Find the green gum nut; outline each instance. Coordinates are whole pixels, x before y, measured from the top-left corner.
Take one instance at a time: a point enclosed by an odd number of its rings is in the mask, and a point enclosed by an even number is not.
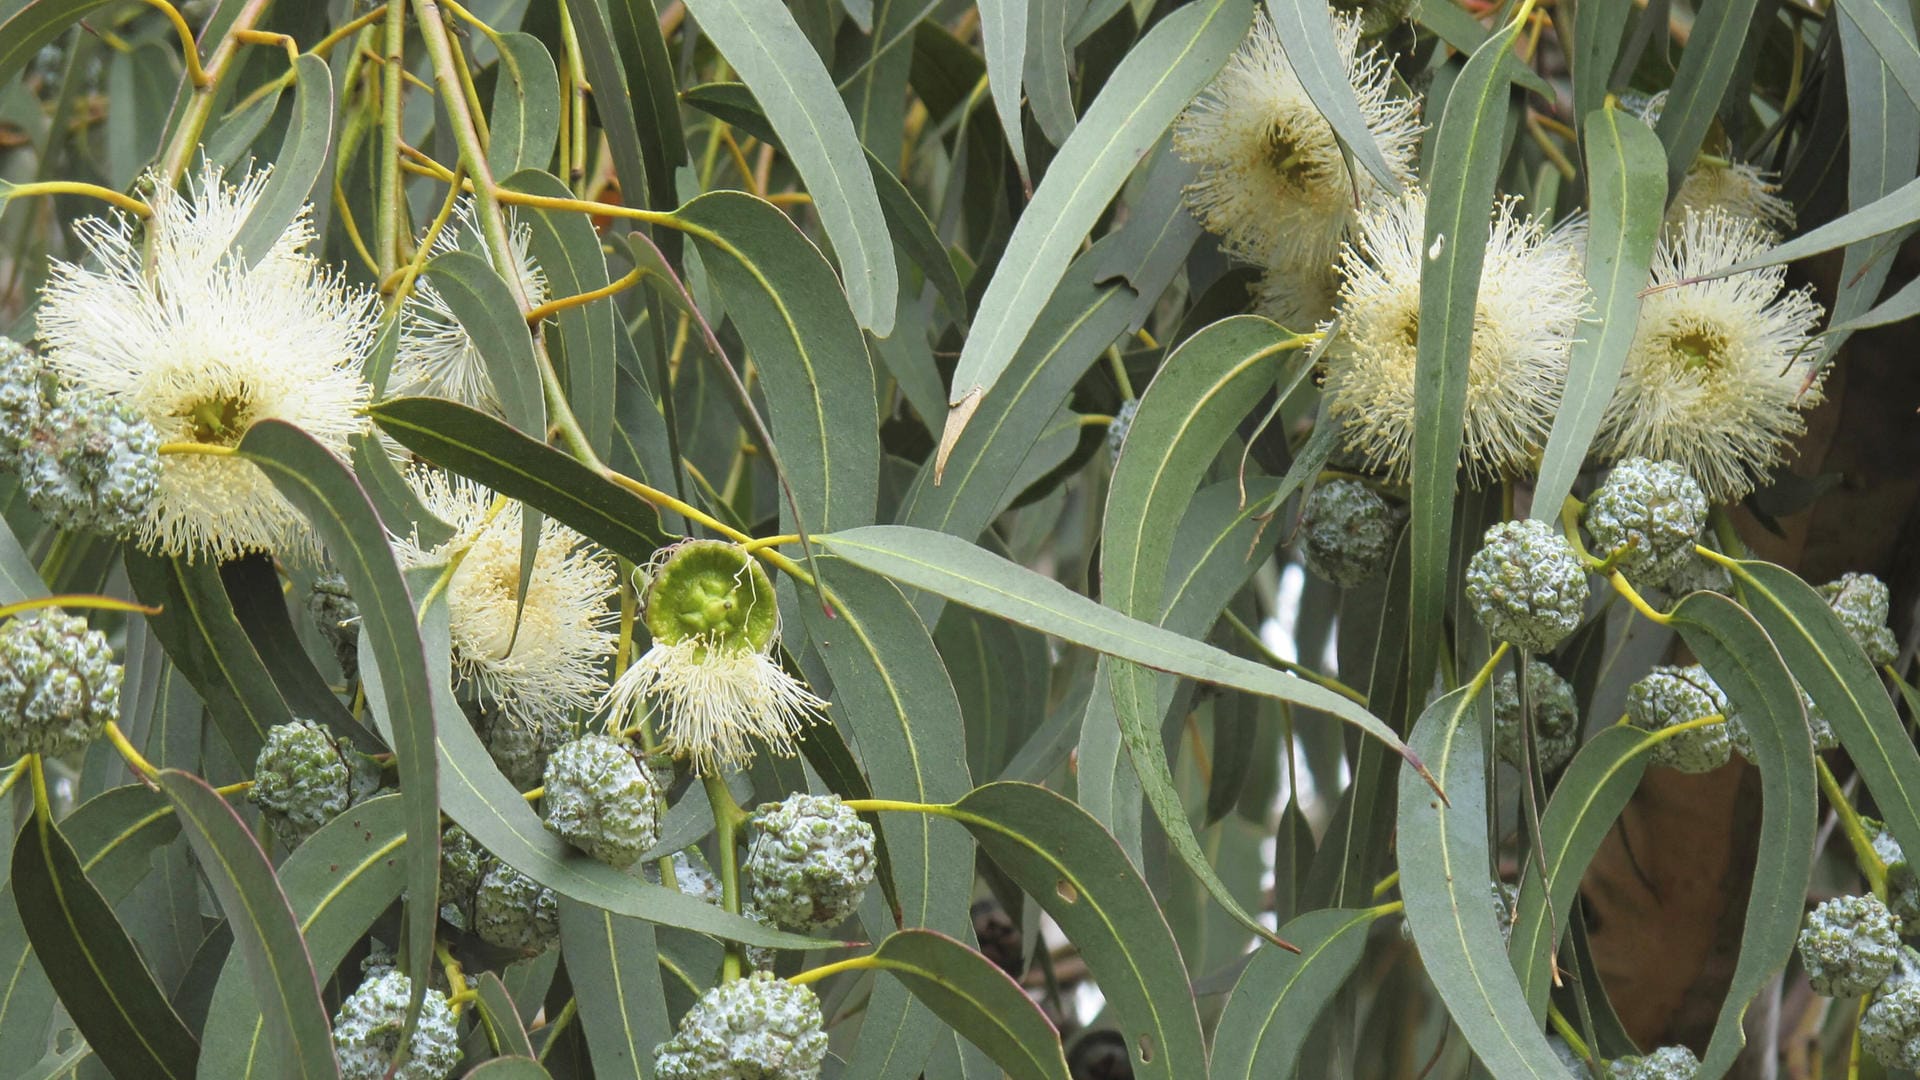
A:
[[[769,576],[740,545],[713,540],[690,540],[666,549],[647,592],[644,621],[654,640],[670,645],[696,638],[737,651],[766,649],[778,628],[777,600]]]

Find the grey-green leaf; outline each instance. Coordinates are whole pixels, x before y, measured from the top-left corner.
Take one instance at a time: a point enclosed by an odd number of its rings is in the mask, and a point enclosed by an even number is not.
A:
[[[1345,151],[1389,193],[1396,193],[1402,184],[1386,160],[1366,122],[1335,37],[1331,7],[1320,0],[1267,0],[1267,7],[1289,63],[1314,106],[1328,122]]]
[[[1667,151],[1669,191],[1676,191],[1692,165],[1723,101],[1749,32],[1756,26],[1754,16],[1759,0],[1719,0],[1702,6],[1693,24],[1656,130]]]
[[[500,35],[495,41],[501,51],[490,119],[491,129],[487,149],[488,167],[495,177],[505,177],[525,169],[545,169],[551,161],[558,133],[562,98],[554,61],[540,40],[529,34],[514,32]]]
[[[1234,986],[1216,1030],[1210,1076],[1217,1080],[1293,1080],[1310,1034],[1323,1010],[1362,958],[1370,929],[1379,915],[1378,911],[1331,908],[1306,913],[1281,927],[1280,934],[1300,947],[1299,954],[1270,948],[1256,953]]]
[[[1588,172],[1590,229],[1585,258],[1585,276],[1594,296],[1597,321],[1587,323],[1571,354],[1567,384],[1544,453],[1531,516],[1553,522],[1571,488],[1611,398],[1637,327],[1640,298],[1665,212],[1665,159],[1658,138],[1643,124],[1613,107],[1598,109],[1584,119],[1584,139]]]
[[[841,264],[846,298],[859,325],[883,337],[892,332],[897,298],[897,278],[892,246],[859,139],[831,78],[786,6],[775,0],[696,0],[688,6],[702,29],[753,92],[783,142],[808,191]]]
[[[1501,163],[1511,70],[1507,55],[1520,27],[1516,24],[1492,36],[1474,52],[1447,97],[1433,145],[1438,147],[1431,172],[1423,242],[1411,468],[1412,508],[1410,536],[1412,578],[1409,624],[1413,629],[1409,667],[1412,685],[1427,685],[1438,661],[1439,635],[1427,631],[1444,622],[1456,484],[1482,262],[1490,231],[1490,211]]]
[[[423,972],[431,961],[433,932],[437,917],[440,800],[435,762],[434,722],[427,667],[407,584],[398,567],[378,515],[346,465],[300,429],[280,421],[263,421],[251,427],[237,449],[264,470],[284,497],[307,516],[359,604],[362,623],[363,663],[374,657],[384,676],[383,695],[387,715],[395,718],[386,734],[396,756],[403,799],[408,810],[407,881],[412,901],[407,906],[408,967]],[[416,980],[409,1016],[416,1012],[425,990],[425,980]]]
[[[264,257],[289,225],[299,216],[328,160],[334,120],[332,77],[325,61],[309,53],[300,57],[295,66],[294,106],[280,150],[256,204],[234,238],[233,246],[250,265]]]
[[[1252,20],[1251,6],[1237,0],[1205,0],[1179,8],[1155,26],[1126,55],[1064,145],[1021,216],[986,292],[952,380],[943,450],[951,450],[979,399],[998,381],[1054,291],[1080,245],[1133,168],[1180,111],[1215,74],[1239,44]]]
[[[893,975],[947,1023],[1012,1075],[1040,1080],[1067,1080],[1066,1062],[1057,1031],[1029,996],[994,963],[950,937],[929,930],[904,930],[889,936],[873,954],[874,966]]]
[[[1308,706],[1352,724],[1405,757],[1412,758],[1404,744],[1381,721],[1346,698],[1297,677],[1243,659],[1159,627],[1130,618],[1071,591],[1056,582],[957,538],[904,526],[874,526],[816,538],[822,546],[856,564],[911,587],[925,589],[965,605],[1102,652],[1160,670]]]
[[[1794,681],[1764,630],[1746,611],[1720,593],[1701,591],[1686,596],[1672,612],[1671,623],[1729,698],[1735,714],[1747,730],[1761,778],[1762,814],[1753,878],[1734,972],[1700,1070],[1707,1076],[1721,1076],[1732,1066],[1746,1042],[1742,1022],[1750,1003],[1785,966],[1793,952],[1812,870],[1818,808],[1812,740]]]
[[[328,1017],[313,967],[293,911],[264,852],[231,807],[203,779],[170,768],[161,772],[156,780],[175,807],[187,837],[233,931],[237,951],[244,959],[257,1001],[262,1004],[268,1051],[278,1063],[278,1074],[287,1077],[339,1077]]]
[[[1430,980],[1475,1054],[1493,1075],[1505,1079],[1564,1080],[1565,1072],[1531,1014],[1515,973],[1505,958],[1505,948],[1488,895],[1492,872],[1487,843],[1488,824],[1482,732],[1490,722],[1485,685],[1471,682],[1430,704],[1413,726],[1412,744],[1453,799],[1447,806],[1413,774],[1403,771],[1399,779],[1397,855],[1407,920]]]

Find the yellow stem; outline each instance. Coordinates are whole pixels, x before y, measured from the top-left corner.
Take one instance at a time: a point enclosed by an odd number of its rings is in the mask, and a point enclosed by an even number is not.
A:
[[[389,4],[380,4],[368,12],[345,23],[324,37],[307,51],[313,54],[324,57],[340,42],[356,33],[361,29],[384,18],[388,12]]]
[[[1394,900],[1370,909],[1372,916],[1377,919],[1399,914],[1404,911],[1404,901]]]
[[[151,217],[151,207],[144,201],[100,185],[75,181],[39,181],[0,187],[0,196],[9,201],[19,197],[63,194],[87,196],[102,200],[142,218]]]
[[[1628,601],[1643,616],[1658,625],[1667,625],[1671,617],[1656,610],[1636,591],[1621,572],[1616,569],[1610,571],[1606,577],[1616,592]]]
[[[800,537],[796,534],[782,534],[751,540],[742,545],[744,550],[750,554],[756,553],[764,549],[775,547],[786,544],[799,542]]]
[[[822,980],[844,971],[874,969],[883,966],[878,959],[869,954],[827,964],[790,976],[787,981],[792,985],[805,985]]]
[[[946,817],[951,809],[951,804],[934,804],[882,799],[857,799],[844,801],[846,806],[857,813],[888,811],[923,813]]]
[[[544,785],[540,785],[522,793],[522,798],[526,801],[530,803],[537,801],[544,796]]]
[[[163,455],[197,455],[227,457],[237,455],[238,451],[232,447],[192,442],[169,442],[161,445],[157,452]]]
[[[440,0],[441,4],[454,13],[457,17],[473,26],[486,36],[497,48],[502,45],[502,36],[500,32],[479,18],[455,0]]]
[[[287,55],[290,67],[297,65],[300,53],[297,43],[291,36],[283,33],[250,29],[245,29],[235,32],[235,39],[243,43],[282,47]]]
[[[643,267],[637,267],[627,274],[605,286],[590,291],[554,299],[533,308],[527,313],[526,320],[531,324],[543,321],[562,311],[587,304],[619,293],[638,284],[649,271]]]
[[[179,10],[167,0],[142,0],[148,5],[162,12],[171,24],[182,45],[188,77],[195,88],[205,88],[211,84],[212,79],[202,65],[198,53],[198,44],[189,25]]]
[[[150,780],[156,776],[158,771],[128,740],[115,721],[109,720],[105,726],[105,734],[109,741],[133,769],[142,776]]]
[[[12,617],[29,611],[46,608],[73,608],[105,610],[154,615],[160,614],[163,609],[103,596],[88,594],[63,594],[20,601],[0,607],[0,619]]]
[[[1399,881],[1399,870],[1392,872],[1375,885],[1372,892],[1372,896],[1377,899],[1393,888]]]
[[[1816,754],[1815,762],[1822,791],[1838,816],[1844,832],[1873,894],[1884,902],[1887,897],[1886,867],[1874,847],[1861,818],[1848,799],[1836,778],[1824,760]]]

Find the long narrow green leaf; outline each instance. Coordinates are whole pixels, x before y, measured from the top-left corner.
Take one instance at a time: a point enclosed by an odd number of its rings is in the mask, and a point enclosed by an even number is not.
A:
[[[1329,124],[1347,154],[1374,178],[1387,193],[1396,193],[1401,185],[1369,128],[1341,56],[1333,28],[1332,8],[1319,0],[1268,0],[1267,8],[1292,69],[1312,103]]]
[[[1648,762],[1646,732],[1635,728],[1615,726],[1603,731],[1581,748],[1556,785],[1554,795],[1541,816],[1541,860],[1527,859],[1508,951],[1535,1020],[1545,1022],[1554,955],[1586,867],[1638,786]],[[1538,870],[1539,860],[1546,864],[1550,889],[1543,886]],[[1547,913],[1551,912],[1559,922],[1550,926]]]
[[[1026,63],[1028,0],[983,0],[978,6],[982,45],[990,94],[1015,164],[1023,180],[1027,180],[1029,173],[1022,120],[1023,81]]]
[[[237,449],[264,470],[284,497],[307,516],[360,606],[364,663],[373,656],[384,676],[384,704],[392,722],[386,734],[395,753],[402,793],[408,812],[406,867],[410,900],[406,909],[409,970],[426,971],[430,963],[438,897],[440,810],[435,758],[434,721],[426,662],[408,590],[378,515],[346,464],[294,426],[277,421],[255,423]],[[426,980],[415,980],[409,1011],[409,1027],[423,999]]]
[[[1216,1031],[1210,1075],[1215,1080],[1292,1080],[1305,1050],[1306,1041],[1319,1016],[1364,955],[1369,930],[1379,915],[1376,911],[1333,908],[1309,912],[1282,926],[1281,935],[1300,946],[1300,954],[1270,948],[1256,953],[1233,987]]]
[[[1129,1058],[1136,1077],[1184,1078],[1203,1074],[1206,1052],[1183,959],[1171,931],[1150,890],[1109,833],[1080,807],[1054,793],[1033,785],[1001,782],[977,788],[953,807],[953,816],[967,826],[988,856],[1061,926],[1063,932],[1080,948],[1129,1044]]]
[[[783,142],[806,187],[841,264],[846,298],[859,325],[884,338],[893,330],[897,294],[896,270],[891,243],[872,179],[866,168],[859,139],[829,75],[785,5],[773,0],[696,0],[688,6],[702,29],[753,92]]]
[[[125,552],[124,563],[137,595],[146,603],[163,608],[164,615],[148,622],[176,667],[193,684],[236,757],[249,762],[256,756],[270,727],[291,721],[290,713],[271,676],[237,619],[216,567],[207,562],[192,563],[130,549]]]
[[[1056,157],[1017,224],[979,306],[979,312],[953,375],[948,403],[952,407],[941,442],[942,462],[966,427],[981,398],[997,383],[1055,290],[1082,241],[1144,153],[1200,89],[1210,81],[1243,38],[1252,19],[1251,6],[1238,0],[1205,0],[1179,8],[1155,26],[1127,53]]]
[[[386,795],[354,806],[308,838],[277,869],[278,884],[297,919],[300,934],[314,971],[333,972],[374,922],[392,905],[405,886],[406,807],[400,795]],[[235,951],[226,955],[208,1005],[201,1066],[202,1077],[279,1079],[273,1060],[265,1051],[266,1022],[242,956]]]
[[[1839,0],[1838,9],[1857,29],[1861,40],[1879,53],[1885,70],[1901,88],[1913,104],[1920,105],[1920,47],[1916,47],[1913,31],[1912,12],[1903,5],[1896,9],[1888,0]],[[1850,108],[1849,119],[1854,119]]]
[[[1575,114],[1582,124],[1590,123],[1602,105],[1621,46],[1627,22],[1633,11],[1629,5],[1601,3],[1577,5],[1574,15],[1575,29],[1573,59]]]
[[[1920,222],[1920,177],[1909,181],[1885,196],[1747,259],[1741,260],[1703,276],[1703,280],[1724,277],[1763,267],[1796,261],[1893,232]]]
[[[1668,154],[1668,191],[1675,192],[1691,167],[1726,94],[1750,30],[1754,29],[1758,0],[1706,0],[1699,7],[1656,130]]]
[[[828,617],[815,602],[801,601],[808,633],[834,681],[832,719],[858,749],[873,797],[924,803],[945,803],[961,798],[969,788],[964,727],[958,702],[937,650],[917,614],[891,582],[863,571],[822,561],[836,600],[834,617]],[[890,815],[880,820],[899,906],[891,915],[902,927],[924,927],[957,936],[967,932],[973,857],[963,831],[925,815]],[[918,1022],[906,996],[881,987],[874,992],[848,1065],[848,1076],[911,1079],[920,1073],[929,1046],[925,1037],[908,1037]]]
[[[1850,4],[1837,10],[1837,29],[1847,90],[1848,154],[1847,185],[1849,207],[1863,207],[1891,192],[1912,175],[1920,158],[1920,107],[1899,92],[1890,73],[1893,62],[1886,51],[1904,49],[1920,67],[1912,14],[1904,5],[1893,9],[1874,8],[1889,24],[1878,31],[1898,40],[1879,41],[1856,21]],[[1855,329],[1907,317],[1893,301],[1903,299],[1906,289],[1885,304],[1874,305],[1893,268],[1895,252],[1912,230],[1902,230],[1847,249],[1837,284],[1827,331],[1820,343],[1824,356],[1833,357]]]
[[[654,1047],[671,1037],[672,1027],[663,993],[654,928],[646,922],[584,905],[563,897],[559,903],[561,946],[565,956],[568,977],[573,986],[596,1077],[642,1079],[649,1076]]]
[[[150,872],[152,853],[176,839],[179,823],[158,793],[136,784],[110,790],[80,805],[60,823],[61,832],[72,847],[90,881],[109,905],[118,903]],[[24,1060],[43,1047],[56,1002],[55,991],[34,955],[10,884],[0,888],[0,1060]]]
[[[54,822],[37,812],[19,833],[13,852],[10,881],[23,925],[45,973],[77,1028],[115,1076],[191,1079],[199,1050],[196,1041],[167,1000],[103,896],[87,879],[77,855]]]
[[[202,779],[170,768],[161,772],[156,780],[176,809],[187,837],[234,934],[236,948],[245,961],[265,1021],[267,1047],[282,1077],[339,1077],[339,1068],[320,988],[295,916],[266,856],[231,806]]]
[[[1487,844],[1486,766],[1481,735],[1489,721],[1485,686],[1469,683],[1429,704],[1413,727],[1412,746],[1432,763],[1435,776],[1452,794],[1451,806],[1444,806],[1418,778],[1403,770],[1398,784],[1399,834],[1395,844],[1408,923],[1429,976],[1445,1006],[1480,1061],[1501,1080],[1562,1080],[1566,1073],[1531,1014],[1515,973],[1504,957],[1505,950],[1488,892],[1492,871]]]
[[[1735,970],[1701,1066],[1703,1076],[1724,1076],[1746,1044],[1742,1021],[1749,1005],[1789,961],[1798,934],[1812,869],[1818,806],[1811,735],[1794,682],[1769,637],[1748,613],[1722,594],[1700,591],[1685,597],[1672,613],[1671,622],[1728,697],[1749,735],[1762,784],[1762,815],[1757,854]]]
[[[1106,508],[1101,559],[1103,601],[1123,615],[1159,623],[1175,526],[1185,514],[1202,479],[1228,436],[1273,383],[1283,355],[1301,343],[1272,322],[1252,315],[1216,322],[1188,340],[1169,358],[1142,399],[1114,471]],[[1222,908],[1258,935],[1268,932],[1238,901],[1217,874],[1195,837],[1161,744],[1159,678],[1136,664],[1114,663],[1106,666],[1114,713],[1144,794],[1176,853]]]
[[[1803,687],[1830,724],[1867,787],[1883,820],[1904,849],[1920,850],[1920,758],[1874,668],[1817,591],[1788,570],[1762,561],[1737,561],[1732,567],[1750,610],[1779,651],[1794,679]]]
[[[1305,680],[1235,656],[1151,624],[1128,618],[1049,579],[954,537],[904,526],[876,526],[817,537],[822,546],[858,565],[909,586],[928,590],[954,601],[1113,656],[1167,672],[1308,706],[1355,726],[1413,762],[1423,777],[1426,771],[1388,727],[1347,698]]]
[[[543,44],[532,35],[514,32],[499,35],[495,40],[500,50],[497,79],[493,96],[487,154],[489,168],[495,177],[505,177],[525,169],[545,169],[551,161],[558,134],[562,98],[555,63]]]
[[[771,427],[779,458],[808,530],[826,530],[873,522],[879,471],[878,410],[873,369],[864,340],[822,255],[778,209],[744,193],[723,191],[700,196],[675,213],[702,253],[704,265],[720,287],[733,320],[755,358],[765,389]],[[889,245],[887,290],[895,288]],[[792,132],[782,132],[792,147]]]
[[[1068,1074],[1058,1032],[1029,996],[994,963],[950,937],[929,930],[903,930],[888,937],[872,955],[873,965],[900,980],[938,1016],[1012,1075],[1046,1080],[1067,1080]]]
[[[0,85],[11,85],[42,48],[85,16],[117,0],[29,0],[0,23]]]
[[[895,240],[941,294],[956,317],[963,317],[967,309],[965,292],[947,252],[921,206],[904,183],[893,175],[884,160],[868,148],[865,153],[884,216]],[[682,95],[685,101],[779,148],[778,134],[768,123],[747,88],[737,83],[715,83],[694,87]]]
[[[1590,229],[1585,256],[1585,275],[1593,295],[1598,321],[1587,324],[1573,348],[1561,406],[1555,416],[1540,469],[1533,506],[1533,518],[1550,522],[1558,516],[1611,398],[1637,327],[1640,299],[1665,212],[1665,159],[1658,139],[1645,125],[1609,106],[1585,117],[1583,140],[1588,168]]]
[[[1496,181],[1500,170],[1511,70],[1508,54],[1519,28],[1517,23],[1491,37],[1473,53],[1447,97],[1434,142],[1438,149],[1428,181],[1415,378],[1414,426],[1411,456],[1411,685],[1427,686],[1435,670],[1446,605],[1455,493],[1478,294]]]
[[[531,335],[507,283],[483,255],[456,249],[436,256],[427,263],[426,276],[479,349],[508,424],[532,437],[542,437],[546,429],[546,414]]]
[[[687,162],[687,151],[678,103],[673,61],[661,32],[658,7],[652,0],[591,0],[596,8],[604,10],[625,76],[626,96],[638,114],[638,129],[644,161],[644,173],[636,176],[630,164],[620,172],[621,181],[655,210],[667,211],[679,203],[674,181],[675,170]],[[586,58],[591,64],[593,52],[582,43]],[[609,85],[595,76],[595,86]]]
[[[564,309],[556,317],[558,334],[547,336],[548,349],[564,382],[568,402],[595,453],[603,458],[611,456],[614,430],[618,314],[611,297]],[[553,296],[578,295],[604,288],[610,280],[598,233],[586,216],[527,206],[520,211],[531,228],[530,253],[545,272]],[[517,191],[555,198],[572,198],[572,193],[559,178],[543,172],[526,171],[507,177],[501,186]]]
[[[1041,131],[1051,144],[1060,145],[1070,136],[1076,124],[1071,83],[1071,62],[1066,41],[1070,8],[1076,6],[1068,0],[1027,0],[1027,41],[1024,78],[1029,106]]]
[[[495,418],[443,398],[403,397],[378,403],[367,410],[376,423],[399,443],[431,462],[479,482],[498,493],[524,502],[622,556],[642,564],[668,540],[655,526],[660,514],[651,506],[568,455],[515,430]]]
[[[328,160],[333,134],[334,104],[331,75],[325,61],[308,53],[295,62],[294,104],[285,135],[259,199],[234,238],[233,246],[250,265],[263,258],[302,210]]]

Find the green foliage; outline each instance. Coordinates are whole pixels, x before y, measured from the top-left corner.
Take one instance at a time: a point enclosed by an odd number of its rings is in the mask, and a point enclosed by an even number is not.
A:
[[[1813,426],[1890,521],[1910,517],[1885,433],[1810,419],[1862,343],[1920,313],[1899,249],[1920,229],[1920,37],[1899,0],[1423,0],[744,0],[297,4],[21,0],[0,15],[0,745],[8,860],[0,904],[0,1076],[961,1079],[1668,1076],[1783,1067],[1791,1027],[1831,1076],[1920,1063],[1913,867],[1920,831],[1910,572],[1783,548],[1766,533],[1822,537],[1827,483],[1797,445]],[[1648,971],[1614,898],[1676,856],[1636,816],[1711,789],[1742,792],[1700,948],[1721,957],[1671,1016],[1608,995]],[[1759,1024],[1806,993],[1847,995],[1805,1023]],[[1325,230],[1235,228],[1222,206]]]

